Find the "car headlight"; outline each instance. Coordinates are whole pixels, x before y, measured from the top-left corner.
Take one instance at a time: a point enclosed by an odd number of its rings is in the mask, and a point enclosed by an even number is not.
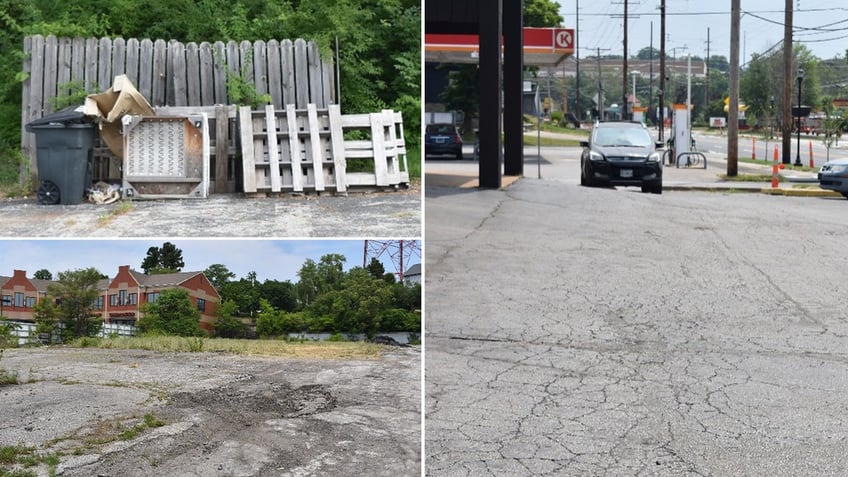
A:
[[[648,162],[659,162],[661,161],[661,157],[660,154],[655,152],[656,153],[652,153],[647,159]]]
[[[594,151],[590,151],[589,157],[591,161],[601,161],[605,160],[605,159],[603,155],[599,153]]]

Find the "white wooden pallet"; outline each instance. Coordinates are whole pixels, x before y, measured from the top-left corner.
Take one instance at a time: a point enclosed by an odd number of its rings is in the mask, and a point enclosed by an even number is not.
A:
[[[326,192],[345,193],[353,187],[395,187],[409,182],[401,113],[388,110],[369,114],[341,115],[339,105],[331,105],[326,109],[319,109],[312,103],[304,110],[297,110],[294,105],[287,105],[285,110],[276,110],[269,104],[264,110],[254,111],[247,107],[239,108],[239,124],[243,165],[244,189],[245,194]],[[348,160],[365,161],[367,172],[348,172]],[[345,134],[360,138],[345,140]]]

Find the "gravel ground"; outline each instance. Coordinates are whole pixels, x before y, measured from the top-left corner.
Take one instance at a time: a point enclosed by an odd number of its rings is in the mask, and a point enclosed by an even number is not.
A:
[[[127,201],[104,205],[84,204],[43,206],[34,198],[0,200],[0,236],[13,237],[307,237],[421,237],[421,187],[415,184],[411,188],[388,192],[352,193],[346,196],[323,195],[285,196],[270,198],[247,198],[242,194],[215,194],[206,199]]]
[[[0,421],[0,447],[20,445],[37,448],[41,454],[62,454],[56,476],[230,476],[419,475],[421,463],[420,348],[390,348],[377,360],[314,360],[248,357],[214,353],[159,353],[136,350],[109,350],[41,348],[6,350],[1,366],[17,373],[23,384],[0,387],[3,417]],[[144,429],[134,437],[119,437],[120,431],[138,426]],[[159,426],[143,426],[145,416],[161,421]],[[49,475],[47,465],[40,465],[38,475]]]

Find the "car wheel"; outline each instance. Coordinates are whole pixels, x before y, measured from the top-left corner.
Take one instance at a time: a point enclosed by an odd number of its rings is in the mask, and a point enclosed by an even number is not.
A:
[[[643,184],[641,188],[642,192],[645,193],[662,194],[662,185],[661,183],[659,184]]]
[[[842,195],[846,198],[848,198],[848,192],[842,192]]]
[[[581,185],[584,186],[589,187],[593,187],[594,185],[593,181],[590,178],[584,169],[581,166]]]
[[[456,159],[458,160],[462,160],[463,158],[463,154],[461,149],[457,151],[456,155]]]

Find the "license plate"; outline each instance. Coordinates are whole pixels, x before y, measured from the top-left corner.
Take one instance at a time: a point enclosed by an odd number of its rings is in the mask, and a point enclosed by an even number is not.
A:
[[[633,176],[633,170],[629,169],[624,169],[620,170],[620,177],[625,178],[632,178]]]
[[[436,138],[435,141],[436,143],[441,144],[445,143],[445,139],[443,138]]]

